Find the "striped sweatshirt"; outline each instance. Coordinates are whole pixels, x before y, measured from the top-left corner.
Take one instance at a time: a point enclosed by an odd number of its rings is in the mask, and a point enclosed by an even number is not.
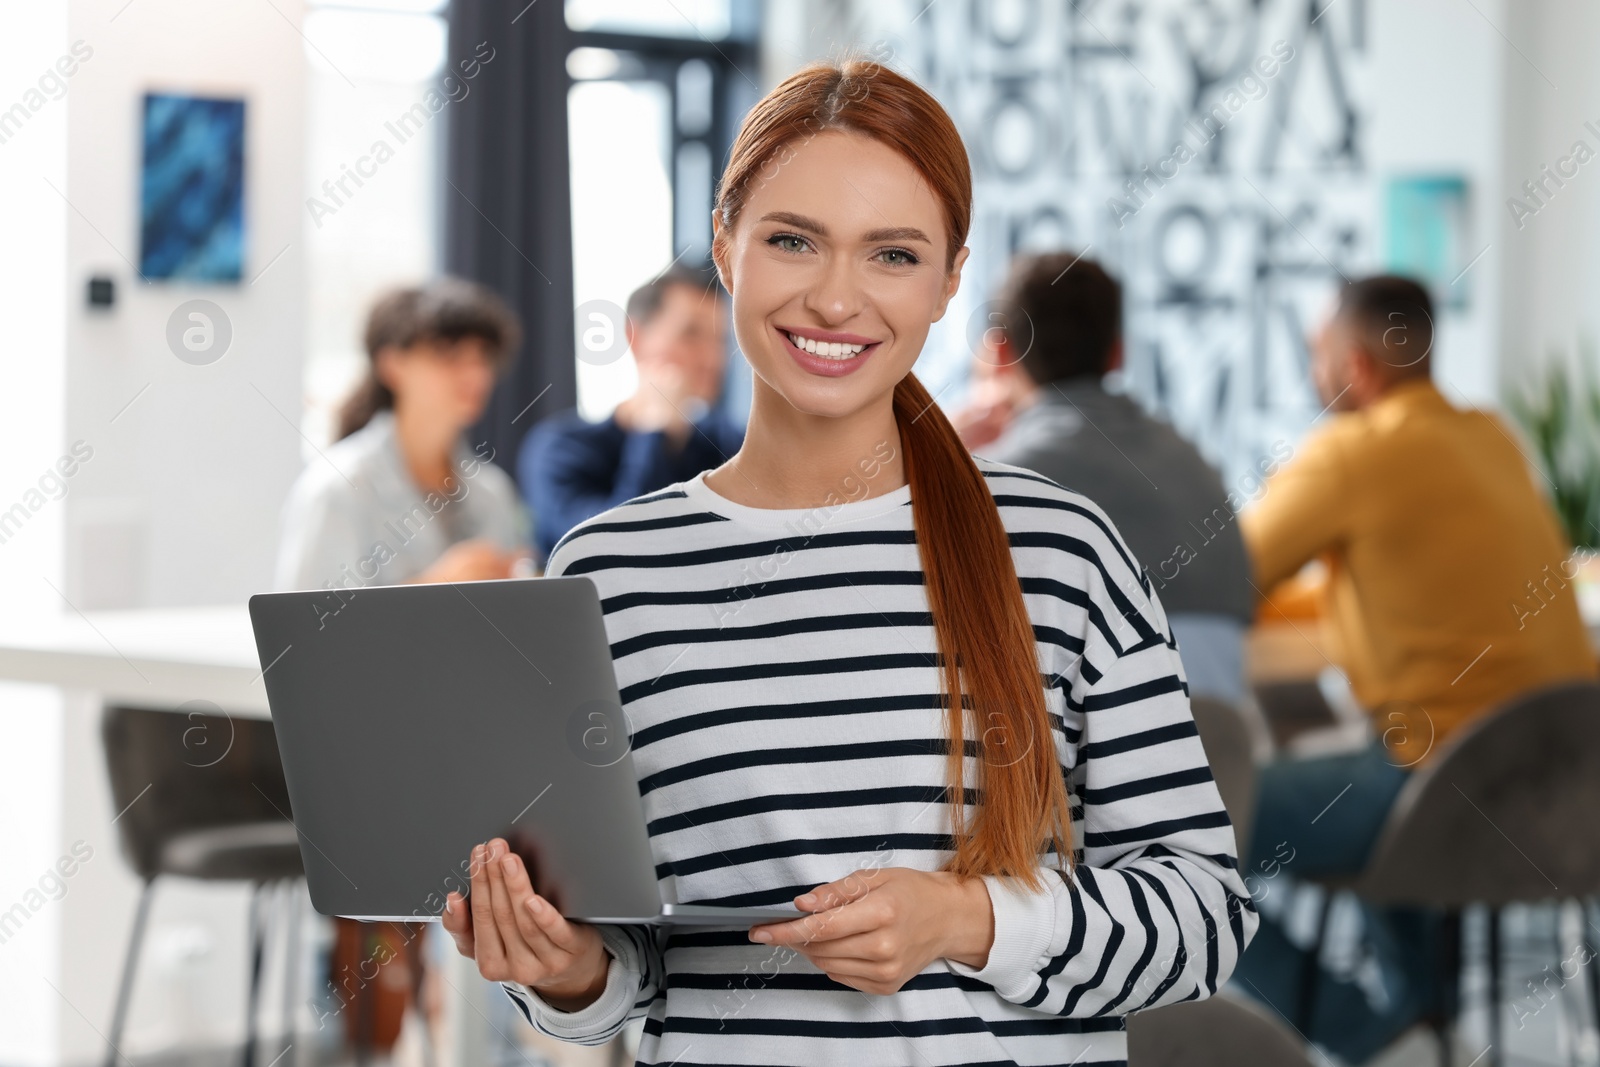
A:
[[[891,995],[871,995],[835,982],[796,951],[750,942],[746,927],[599,926],[611,958],[604,993],[585,1009],[563,1013],[517,982],[504,987],[538,1030],[565,1041],[600,1045],[640,1015],[645,1018],[638,1064],[895,1067],[1125,1064],[1125,1014],[1212,994],[1228,976],[1259,922],[1237,867],[1233,834],[1196,731],[1178,652],[1154,588],[1102,510],[1086,498],[1023,468],[977,459],[1002,518],[1032,626],[1053,743],[1072,798],[1074,874],[1064,879],[1050,843],[1040,845],[1045,889],[1029,892],[1016,880],[987,876],[995,938],[983,968],[939,958]],[[869,497],[870,478],[852,478],[827,506],[764,510],[731,502],[706,485],[703,474],[616,507],[574,528],[552,551],[547,574],[590,577],[600,593],[663,901],[734,906],[787,906],[796,895],[860,869],[894,866],[936,871],[953,855],[945,763],[948,735],[939,657],[914,532],[909,484]],[[980,757],[968,725],[964,806],[972,824]]]

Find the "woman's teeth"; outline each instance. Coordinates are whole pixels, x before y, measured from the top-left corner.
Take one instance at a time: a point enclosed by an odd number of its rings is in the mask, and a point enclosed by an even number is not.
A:
[[[792,333],[787,333],[789,340],[799,349],[822,358],[841,360],[853,358],[859,355],[867,346],[834,342],[819,342],[813,339],[804,338]]]

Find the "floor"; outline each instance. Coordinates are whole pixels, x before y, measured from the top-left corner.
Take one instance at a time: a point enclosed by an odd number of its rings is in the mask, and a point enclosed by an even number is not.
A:
[[[1580,940],[1584,918],[1575,904],[1508,907],[1502,914],[1502,974],[1501,1036],[1499,1057],[1491,1047],[1488,1004],[1487,913],[1478,908],[1464,916],[1463,947],[1462,1016],[1456,1028],[1453,1067],[1573,1065],[1577,1067],[1600,1065],[1600,1038],[1595,1025],[1595,963],[1590,963]],[[1432,1067],[1442,1062],[1434,1033],[1419,1026],[1365,1067]],[[1320,1067],[1338,1063],[1328,1057],[1313,1055]],[[1590,928],[1589,935],[1600,940],[1600,930]]]
[[[1594,974],[1600,961],[1590,963],[1582,941],[1586,919],[1575,903],[1509,907],[1502,911],[1503,977],[1500,1056],[1490,1047],[1486,956],[1487,912],[1480,908],[1467,912],[1463,925],[1462,1016],[1456,1028],[1453,1067],[1544,1067],[1549,1064],[1600,1067],[1600,1035],[1596,1029]],[[491,1009],[483,1024],[508,1037],[504,1042],[491,1033],[492,1060],[480,1067],[623,1067],[632,1063],[642,1022],[636,1020],[618,1043],[594,1048],[564,1044],[538,1034],[516,1013]],[[297,1035],[296,1048],[285,1049],[279,1038],[262,1041],[254,1067],[438,1067],[412,1014],[407,1020],[393,1054],[360,1064],[342,1047],[335,1028]],[[1434,1067],[1442,1061],[1432,1032],[1418,1027],[1371,1061],[1366,1067]],[[237,1067],[241,1060],[239,1048],[196,1050],[154,1058],[141,1058],[135,1067]],[[1310,1059],[1319,1067],[1355,1067],[1314,1050]],[[1341,950],[1337,929],[1329,940],[1329,961]],[[1589,923],[1588,934],[1600,942],[1600,918]]]

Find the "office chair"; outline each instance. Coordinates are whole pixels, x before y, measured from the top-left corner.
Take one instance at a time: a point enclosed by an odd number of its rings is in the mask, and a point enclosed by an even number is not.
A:
[[[1265,1067],[1313,1067],[1305,1043],[1268,1010],[1222,991],[1203,1000],[1179,1003],[1132,1014],[1127,1019],[1128,1067]]]
[[[1432,1021],[1446,1067],[1453,1055],[1449,1031],[1458,1013],[1454,992],[1459,987],[1461,911],[1477,903],[1489,907],[1490,1063],[1504,1064],[1500,1015],[1504,997],[1499,923],[1500,909],[1508,904],[1577,899],[1590,920],[1589,899],[1600,893],[1600,830],[1595,820],[1600,808],[1600,684],[1582,682],[1557,685],[1528,693],[1457,731],[1413,774],[1397,798],[1364,872],[1352,878],[1307,878],[1323,885],[1322,910],[1302,989],[1299,1029],[1308,1031],[1332,891],[1347,888],[1372,904],[1430,907],[1447,916],[1438,962],[1447,995]],[[1600,1020],[1600,967],[1589,921],[1584,945],[1590,962],[1593,1009]]]
[[[1245,857],[1249,844],[1255,806],[1259,770],[1255,756],[1257,743],[1254,731],[1244,712],[1227,702],[1205,697],[1193,697],[1191,708],[1219,793],[1234,827],[1237,845],[1237,855]]]
[[[305,876],[271,721],[232,717],[223,714],[112,706],[103,711],[102,733],[121,849],[126,860],[143,881],[116,998],[105,1067],[115,1067],[156,880],[163,876],[250,883],[253,888],[250,911],[250,968],[243,1067],[255,1064],[258,1007],[270,888],[288,882],[290,946],[285,1013],[292,1031],[298,933],[298,880]]]

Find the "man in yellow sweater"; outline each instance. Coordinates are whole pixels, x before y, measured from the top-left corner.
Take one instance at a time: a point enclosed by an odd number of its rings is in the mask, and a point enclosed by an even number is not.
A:
[[[1407,279],[1381,275],[1345,285],[1336,312],[1313,343],[1312,377],[1333,418],[1310,435],[1239,520],[1266,615],[1294,612],[1295,591],[1282,585],[1314,559],[1322,562],[1324,579],[1315,591],[1330,654],[1346,673],[1354,695],[1373,717],[1375,743],[1366,751],[1276,763],[1263,770],[1248,868],[1250,875],[1359,872],[1410,769],[1427,761],[1451,732],[1521,693],[1562,681],[1596,676],[1595,656],[1577,609],[1569,546],[1510,432],[1491,414],[1454,407],[1431,382],[1432,308],[1426,289]],[[1437,923],[1427,913],[1364,910],[1383,990],[1323,979],[1310,1021],[1314,1037],[1359,1063],[1430,1006],[1431,945]],[[1265,922],[1239,972],[1293,1018],[1304,954]]]

